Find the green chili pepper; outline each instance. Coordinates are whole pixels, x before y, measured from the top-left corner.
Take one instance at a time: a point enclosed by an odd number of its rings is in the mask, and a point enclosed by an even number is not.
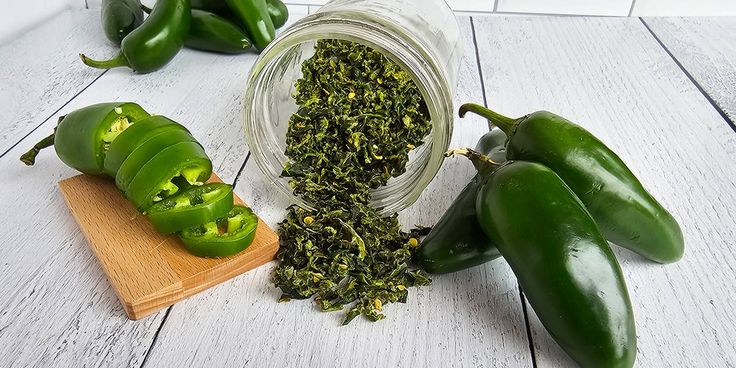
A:
[[[415,255],[415,260],[425,270],[431,273],[450,273],[476,266],[500,257],[499,251],[482,230],[477,220],[475,204],[478,190],[484,180],[480,175],[476,175],[466,186],[424,239]],[[505,161],[504,144],[507,136],[499,129],[494,129],[481,137],[476,147],[476,151],[489,156],[495,162],[501,163]]]
[[[232,186],[224,183],[211,183],[197,187],[193,187],[177,195],[163,200],[153,205],[146,211],[146,215],[160,233],[168,234],[180,231],[184,229],[197,226],[214,221],[227,215],[233,207],[233,197]]]
[[[134,178],[137,176],[142,167],[167,148],[176,144],[184,142],[196,142],[195,138],[186,130],[174,129],[158,135],[138,145],[127,157],[120,166],[115,177],[116,185],[121,191],[126,192]]]
[[[191,25],[185,42],[185,46],[195,49],[220,53],[233,54],[238,54],[247,52],[252,48],[252,43],[246,34],[237,26],[228,20],[214,13],[203,10],[192,8],[192,16]],[[144,6],[141,6],[146,13],[150,13],[151,10]]]
[[[103,169],[105,157],[110,144],[117,138],[120,133],[138,121],[151,116],[137,104],[128,102],[110,102],[96,104],[81,108],[61,117],[54,133],[40,141],[30,150],[21,156],[21,161],[30,166],[34,164],[36,156],[42,149],[53,145],[59,158],[67,165],[81,172],[94,175],[100,175],[104,173]]]
[[[258,220],[257,216],[247,207],[236,205],[226,216],[213,222],[209,222],[203,225],[190,228],[184,230],[179,234],[188,251],[195,255],[203,257],[226,257],[239,253],[248,247],[252,242],[255,236]]]
[[[192,23],[185,44],[188,48],[231,54],[236,54],[248,52],[252,46],[252,42],[244,32],[237,26],[226,19],[213,13],[194,9],[192,12]]]
[[[280,0],[266,0],[268,12],[273,24],[276,29],[280,28],[287,22],[289,15],[288,9],[286,5]]]
[[[178,192],[181,186],[186,187],[190,185],[200,185],[210,177],[212,172],[212,164],[201,145],[195,142],[179,142],[162,150],[141,166],[124,191],[127,198],[141,211],[145,211],[153,204]],[[129,175],[123,169],[124,164],[118,172],[118,176],[123,175]]]
[[[250,36],[257,50],[262,51],[275,37],[275,29],[269,14],[268,7],[265,0],[225,0],[227,4],[233,12],[235,16]]]
[[[85,64],[92,67],[106,69],[123,66],[127,66],[139,73],[148,73],[159,69],[173,59],[183,46],[191,24],[191,9],[189,0],[158,0],[152,12],[142,25],[129,34],[122,40],[120,53],[112,59],[103,61],[93,60],[80,53],[80,57]]]
[[[460,109],[461,116],[470,111],[485,117],[509,135],[507,146],[507,157],[511,160],[523,160],[541,163],[555,171],[579,197],[596,220],[607,239],[616,244],[629,249],[649,259],[662,263],[676,262],[684,254],[684,239],[678,223],[666,209],[652,197],[620,158],[593,135],[581,127],[555,114],[544,111],[535,112],[517,119],[508,118],[477,104],[465,104]]]
[[[186,128],[174,121],[159,115],[154,115],[139,121],[119,135],[110,145],[104,160],[104,170],[107,175],[115,178],[120,167],[130,154],[140,146],[150,140],[156,139],[160,135],[166,135],[173,131],[180,131],[189,132]]]
[[[192,0],[191,3],[192,9],[198,9],[213,13],[229,20],[237,22],[239,18],[233,10],[226,4],[225,0]],[[289,14],[287,6],[281,0],[266,0],[267,10],[275,29],[281,28],[285,24],[288,19]]]
[[[516,161],[497,166],[480,153],[467,150],[455,150],[448,153],[467,154],[486,181],[479,191],[476,206],[480,226],[495,244],[514,272],[530,304],[545,327],[561,347],[583,367],[632,367],[636,354],[636,337],[634,317],[624,279],[617,260],[594,220],[576,195],[554,171],[539,163]]]
[[[101,7],[101,20],[103,29],[106,36],[109,40],[119,45],[125,36],[126,36],[143,23],[144,17],[141,8],[140,0],[102,0]]]
[[[198,9],[217,14],[218,15],[229,18],[232,12],[224,0],[191,0],[191,5],[192,9]]]

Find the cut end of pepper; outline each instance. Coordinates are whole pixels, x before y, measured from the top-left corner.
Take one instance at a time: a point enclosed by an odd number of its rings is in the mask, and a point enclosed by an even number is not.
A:
[[[168,197],[169,197],[178,192],[179,189],[180,188],[170,181],[165,184],[161,188],[158,194],[157,194],[153,197],[153,201],[156,202],[160,201]]]
[[[185,168],[180,172],[181,176],[191,185],[196,185],[198,186],[203,185],[203,181],[201,179],[202,173],[203,175],[204,169],[197,166],[192,167]]]
[[[113,123],[108,131],[102,136],[103,142],[103,148],[106,152],[109,149],[110,143],[118,137],[122,132],[128,128],[133,124],[127,116],[121,116],[116,119]],[[114,109],[116,113],[121,114],[123,110],[118,107]]]

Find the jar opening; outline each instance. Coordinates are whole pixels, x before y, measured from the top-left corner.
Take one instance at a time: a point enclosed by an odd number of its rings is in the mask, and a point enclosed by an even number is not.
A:
[[[245,119],[246,137],[252,155],[260,169],[280,191],[293,198],[296,203],[302,207],[311,208],[310,204],[293,195],[287,178],[281,177],[282,168],[287,159],[285,152],[287,123],[297,107],[292,95],[296,92],[294,82],[301,77],[301,63],[314,55],[315,41],[319,39],[336,39],[355,42],[379,51],[407,72],[421,92],[430,115],[432,130],[424,139],[424,144],[412,151],[404,173],[389,180],[388,184],[373,191],[371,206],[380,209],[380,214],[390,214],[401,210],[414,202],[436,174],[441,165],[452,134],[453,113],[451,88],[440,68],[420,45],[407,37],[401,37],[402,31],[362,17],[348,16],[339,12],[316,13],[297,22],[278,37],[262,54],[251,71],[245,97]]]

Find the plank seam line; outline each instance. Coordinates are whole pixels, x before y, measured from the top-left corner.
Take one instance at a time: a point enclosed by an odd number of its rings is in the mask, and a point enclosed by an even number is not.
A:
[[[488,107],[487,99],[486,94],[482,69],[480,61],[479,50],[476,36],[476,32],[474,24],[474,18],[470,16],[470,21],[472,38],[474,49],[477,69],[480,81],[481,90],[483,98],[483,102],[484,106]],[[489,120],[488,125],[489,130],[491,130],[493,126]]]
[[[628,14],[629,18],[632,15],[634,7],[635,7],[636,0],[632,0],[632,1]]]
[[[151,352],[158,338],[160,332],[165,324],[174,305],[170,305],[167,309],[165,314],[154,336],[141,364],[139,368],[143,368],[144,367]],[[234,180],[232,186],[235,187],[252,153],[249,151]]]
[[[535,368],[537,367],[535,352],[530,324],[525,299],[521,285],[517,284],[525,322],[526,324],[526,331],[528,339],[532,362],[532,366]]]
[[[249,150],[248,154],[247,154],[245,159],[234,179],[232,184],[233,188],[235,187],[245,167],[248,162],[251,155],[251,151]]]
[[[57,109],[49,116],[25,135],[22,137],[14,144],[1,154],[0,153],[0,158],[2,158],[37,130],[42,126],[50,119],[65,107],[93,84],[109,70],[106,70],[92,80],[89,84],[79,91],[60,107]]]
[[[494,5],[492,11],[492,12],[496,12],[498,9],[498,4],[499,0],[494,0]]]
[[[170,313],[173,308],[173,305],[168,307],[162,320],[155,333],[152,341],[148,349],[145,354],[141,364],[140,368],[144,367],[148,359],[158,337]]]
[[[704,89],[695,79],[691,74],[681,63],[667,47],[659,38],[642,17],[638,18],[651,35],[670,57],[686,76],[695,86],[699,92],[703,95],[710,104],[726,122],[735,133],[736,131],[736,125],[733,121],[709,94]]]

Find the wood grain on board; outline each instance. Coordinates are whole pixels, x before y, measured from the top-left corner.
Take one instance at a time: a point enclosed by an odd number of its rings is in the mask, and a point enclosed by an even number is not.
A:
[[[87,175],[78,175],[58,182],[67,204],[100,263],[130,319],[137,320],[188,297],[266,263],[272,259],[278,249],[278,237],[260,218],[255,237],[251,245],[239,254],[223,258],[206,258],[194,256],[188,252],[175,234],[167,235],[158,233],[148,219],[137,211],[133,205],[122,195],[111,180]],[[245,205],[238,196],[234,194],[234,204]],[[213,175],[209,182],[222,182],[217,176]]]
[[[647,188],[677,219],[684,233],[686,250],[684,258],[675,264],[662,265],[649,262],[629,251],[614,247],[624,273],[630,293],[637,325],[638,351],[637,365],[644,367],[679,367],[728,366],[736,360],[736,347],[729,342],[736,340],[736,288],[731,286],[736,278],[736,216],[736,135],[638,19],[624,18],[496,17],[474,19],[484,83],[489,107],[503,114],[516,117],[538,110],[553,111],[583,126],[601,139],[622,158]],[[529,309],[531,330],[538,367],[568,367],[574,364],[556,344]]]

